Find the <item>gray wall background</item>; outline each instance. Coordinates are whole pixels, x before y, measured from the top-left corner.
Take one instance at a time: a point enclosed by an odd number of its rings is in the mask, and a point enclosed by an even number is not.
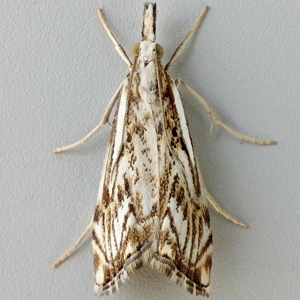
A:
[[[93,214],[103,161],[110,130],[108,125],[85,145],[64,154],[54,155],[50,149],[79,140],[97,124],[110,98],[128,71],[99,21],[96,9],[102,6],[109,24],[128,53],[133,45],[139,41],[142,23],[143,1],[96,0],[92,1],[51,0],[45,1],[2,0],[0,8],[0,66],[1,149],[0,154],[1,172],[0,299],[96,299],[93,293],[93,261],[90,236],[72,257],[56,270],[50,268],[51,263],[73,244],[87,225]],[[278,146],[259,146],[241,142],[220,129],[216,129],[211,138],[209,134],[210,122],[206,114],[189,94],[182,92],[183,100],[204,179],[210,192],[227,211],[249,224],[250,229],[243,229],[231,223],[211,209],[214,243],[211,299],[296,299],[300,297],[300,263],[299,248],[300,202],[299,115],[300,1],[283,1],[241,0],[237,1],[157,0],[158,8],[157,40],[165,49],[165,63],[182,40],[205,5],[210,5],[210,10],[197,34],[170,70],[171,77],[184,79],[208,101],[225,122],[243,133],[260,138],[279,140]],[[201,299],[192,296],[163,276],[146,267],[133,274],[131,278],[112,299]]]

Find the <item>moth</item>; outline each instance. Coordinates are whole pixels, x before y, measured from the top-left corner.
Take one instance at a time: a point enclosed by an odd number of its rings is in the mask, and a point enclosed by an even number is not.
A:
[[[160,60],[164,53],[162,46],[156,43],[156,4],[146,3],[144,7],[142,35],[142,41],[134,47],[134,62],[132,63],[105,21],[102,10],[99,10],[99,16],[105,28],[115,45],[118,52],[131,69],[109,103],[103,117],[98,126],[79,142],[54,150],[58,152],[69,150],[85,142],[108,121],[112,110],[116,103],[116,112],[112,127],[110,142],[105,161],[94,215],[89,225],[74,246],[60,258],[52,267],[56,267],[75,251],[87,234],[92,230],[92,243],[94,256],[95,278],[95,291],[101,295],[108,295],[117,291],[120,285],[137,269],[141,268],[144,264],[148,264],[155,270],[164,274],[192,294],[210,296],[210,276],[212,261],[212,236],[207,199],[216,210],[235,223],[242,226],[246,224],[232,217],[219,206],[207,190],[203,181],[194,152],[187,121],[178,89],[179,85],[185,87],[199,102],[208,113],[212,121],[212,126],[219,125],[239,139],[259,144],[272,145],[275,141],[257,139],[240,134],[222,122],[220,118],[202,97],[181,80],[172,80],[167,71],[182,51],[207,12],[208,7],[204,8],[190,32],[176,50],[168,63],[163,67]]]

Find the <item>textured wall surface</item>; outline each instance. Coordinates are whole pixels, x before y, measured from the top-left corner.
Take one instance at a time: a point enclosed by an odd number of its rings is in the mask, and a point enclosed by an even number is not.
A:
[[[110,25],[125,50],[130,53],[132,45],[139,41],[142,23],[143,1],[92,0],[44,0],[38,1],[2,0],[0,10],[0,79],[0,166],[1,170],[0,249],[1,264],[0,281],[0,299],[96,299],[93,293],[93,261],[90,236],[69,260],[55,270],[50,268],[51,263],[73,244],[87,225],[93,213],[103,161],[110,130],[108,125],[85,145],[66,153],[54,155],[50,149],[68,144],[80,139],[98,123],[108,101],[128,71],[126,64],[121,60],[98,18],[96,8],[102,7]],[[209,135],[210,123],[206,113],[185,91],[182,96],[204,179],[210,192],[227,211],[249,224],[249,229],[239,228],[210,208],[214,237],[214,245],[211,299],[247,300],[260,299],[286,299],[295,300],[300,298],[299,228],[300,224],[300,157],[299,153],[300,111],[299,59],[300,55],[300,2],[296,0],[287,1],[231,0],[226,1],[174,0],[157,0],[158,10],[157,41],[165,47],[164,64],[182,40],[205,5],[211,6],[209,12],[196,35],[170,70],[172,78],[182,78],[207,100],[227,124],[248,135],[280,141],[277,146],[259,146],[239,141],[219,128]],[[109,299],[135,300],[140,299],[197,299],[163,276],[146,267],[134,274],[122,289]]]

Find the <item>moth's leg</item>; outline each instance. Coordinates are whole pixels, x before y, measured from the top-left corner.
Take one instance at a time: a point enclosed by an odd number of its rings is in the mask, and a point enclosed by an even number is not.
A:
[[[104,17],[103,11],[100,9],[98,9],[98,13],[101,21],[109,36],[115,45],[117,47],[115,47],[117,51],[122,58],[127,64],[129,67],[130,69],[132,66],[132,62],[131,62],[122,46],[120,45],[109,27]]]
[[[117,101],[118,97],[120,91],[123,86],[124,82],[123,81],[109,102],[105,112],[99,124],[81,140],[67,146],[61,147],[62,148],[57,148],[52,151],[55,153],[57,153],[69,150],[74,148],[84,143],[94,135],[101,127],[107,123],[108,123],[109,117],[112,110],[116,101]]]
[[[74,253],[74,252],[80,245],[84,239],[91,230],[93,226],[93,218],[90,223],[87,227],[83,233],[74,245],[65,253],[51,266],[54,268],[56,268],[57,267],[70,256]]]
[[[207,199],[218,213],[220,213],[226,218],[236,224],[243,227],[249,227],[248,225],[244,223],[233,217],[219,206],[212,196],[206,190],[206,197]]]
[[[177,48],[171,58],[167,64],[166,63],[165,70],[167,71],[170,66],[171,66],[181,53],[186,45],[195,32],[197,28],[200,24],[206,14],[208,10],[208,6],[205,6],[205,7],[198,18],[190,31],[183,41]]]
[[[220,126],[226,130],[228,132],[239,139],[249,142],[257,144],[266,145],[276,145],[278,141],[257,139],[249,136],[244,135],[236,131],[229,126],[222,122],[221,118],[217,115],[205,100],[189,86],[184,82],[180,79],[176,79],[176,85],[177,87],[181,84],[186,88],[203,107],[208,113],[210,118],[211,118],[212,122],[210,129],[210,133],[212,134],[213,128],[215,126]]]

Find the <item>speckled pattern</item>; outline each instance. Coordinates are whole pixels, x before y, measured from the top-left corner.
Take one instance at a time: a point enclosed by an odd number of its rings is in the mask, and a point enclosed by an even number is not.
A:
[[[201,188],[201,181],[185,116],[178,91],[174,82],[163,68],[156,51],[155,34],[156,6],[147,2],[144,13],[143,40],[139,46],[132,70],[127,77],[119,97],[119,102],[113,126],[109,149],[107,155],[105,169],[94,217],[93,244],[95,263],[95,275],[96,291],[101,285],[100,294],[110,294],[118,290],[120,284],[135,270],[147,263],[154,269],[164,274],[193,294],[209,295],[210,283],[210,273],[212,258],[212,234],[210,228],[210,220],[205,195]]]

